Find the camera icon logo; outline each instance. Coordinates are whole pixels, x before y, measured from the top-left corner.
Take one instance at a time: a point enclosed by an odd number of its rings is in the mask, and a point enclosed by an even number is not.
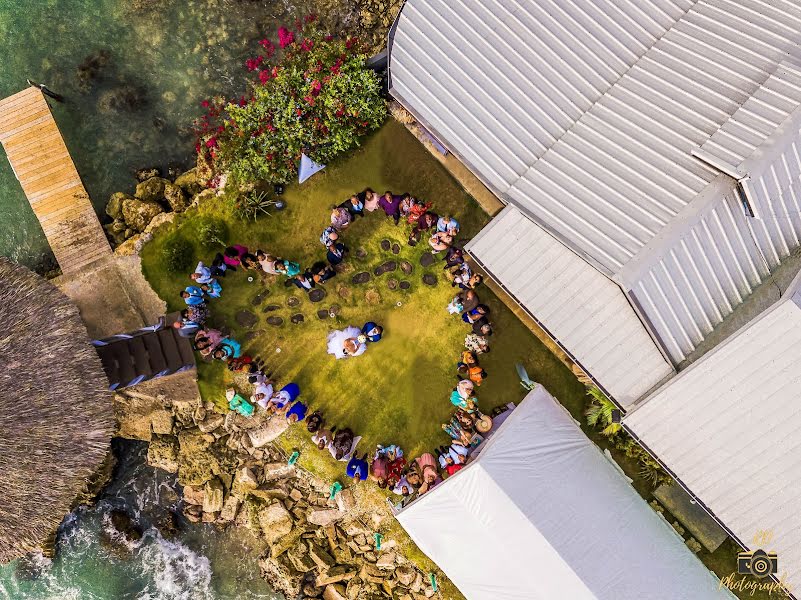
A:
[[[778,569],[778,558],[776,552],[766,552],[761,549],[750,552],[742,552],[738,553],[737,562],[737,569],[739,574],[746,575],[750,575],[761,579],[769,575],[777,573]]]

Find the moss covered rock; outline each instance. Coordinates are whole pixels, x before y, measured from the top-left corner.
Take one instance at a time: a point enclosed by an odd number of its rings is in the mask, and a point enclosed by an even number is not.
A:
[[[171,183],[167,183],[164,187],[164,198],[165,198],[174,212],[183,212],[190,204],[188,197],[182,188],[175,184]]]
[[[172,473],[176,473],[179,467],[178,462],[179,445],[177,439],[172,436],[154,436],[148,448],[147,461],[149,465],[166,471]]]
[[[198,175],[198,168],[193,168],[180,175],[175,179],[174,184],[180,187],[184,192],[190,196],[193,196],[201,192],[204,188]]]
[[[164,211],[160,204],[154,201],[145,201],[132,198],[128,198],[123,201],[122,206],[122,212],[125,223],[136,232],[140,232],[144,230],[154,217]]]
[[[133,197],[122,192],[118,192],[113,194],[112,194],[106,206],[105,213],[114,219],[122,219],[123,216],[122,209],[123,202],[127,199],[134,199]]]
[[[160,177],[153,177],[140,183],[136,186],[136,190],[134,196],[140,200],[150,202],[160,200],[164,198],[165,187],[170,183],[168,180]]]

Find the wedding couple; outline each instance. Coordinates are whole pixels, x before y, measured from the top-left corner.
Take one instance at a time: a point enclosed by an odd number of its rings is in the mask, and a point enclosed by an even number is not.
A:
[[[368,343],[373,343],[381,340],[383,333],[383,328],[373,322],[368,322],[360,329],[354,326],[349,326],[342,330],[335,330],[330,332],[327,337],[328,345],[328,353],[333,355],[338,359],[361,355],[366,351]]]

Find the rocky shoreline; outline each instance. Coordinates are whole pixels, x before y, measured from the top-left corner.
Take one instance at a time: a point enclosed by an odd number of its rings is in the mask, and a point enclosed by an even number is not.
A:
[[[261,416],[245,419],[233,411],[223,415],[199,398],[171,400],[160,394],[153,396],[131,390],[115,394],[114,404],[119,436],[148,442],[148,464],[175,474],[183,488],[183,513],[189,521],[246,529],[264,541],[266,549],[259,558],[261,573],[271,586],[289,599],[320,598],[327,600],[420,600],[432,597],[436,593],[427,576],[408,561],[398,550],[395,540],[385,540],[377,551],[373,534],[389,516],[387,512],[362,507],[352,489],[346,488],[330,498],[328,483],[288,463],[283,452],[272,443],[287,429],[286,419]]]

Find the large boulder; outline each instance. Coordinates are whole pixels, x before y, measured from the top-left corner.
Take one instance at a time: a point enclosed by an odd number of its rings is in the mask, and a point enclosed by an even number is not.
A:
[[[198,423],[198,427],[201,432],[206,433],[212,432],[222,426],[225,420],[225,416],[218,413],[212,413],[207,415],[205,419]]]
[[[277,438],[287,430],[289,426],[288,420],[277,417],[269,420],[260,427],[249,431],[248,434],[253,447],[258,448],[265,446]]]
[[[221,481],[217,478],[214,478],[207,482],[204,487],[203,508],[203,513],[215,513],[220,512],[223,508],[224,502],[224,488]]]
[[[234,479],[232,489],[233,492],[240,495],[245,495],[248,491],[256,489],[258,486],[258,479],[252,470],[248,466],[243,466],[237,470]]]
[[[323,600],[348,600],[346,595],[344,586],[340,584],[331,584],[326,586],[323,595]]]
[[[171,223],[175,218],[176,214],[173,212],[164,212],[157,215],[153,218],[145,229],[144,233],[151,233],[157,229],[157,228],[166,223]]]
[[[271,543],[275,542],[283,536],[291,532],[294,525],[293,518],[280,502],[276,502],[259,510],[259,521],[264,537]]]
[[[224,503],[219,518],[219,520],[223,522],[230,522],[235,520],[237,516],[241,501],[238,497],[232,494],[229,494]]]
[[[337,509],[318,509],[310,511],[307,518],[310,523],[323,527],[333,524],[344,517],[346,514]]]
[[[261,569],[261,575],[270,585],[273,589],[283,594],[287,598],[296,598],[300,596],[304,577],[304,574],[296,570],[285,560],[278,560],[268,557],[261,559],[258,563]]]
[[[136,190],[134,194],[136,198],[145,202],[154,202],[164,198],[165,188],[170,182],[166,179],[159,177],[153,177],[140,183],[136,186]]]
[[[198,175],[198,168],[193,168],[178,176],[173,183],[181,188],[187,195],[192,196],[200,193],[204,188]]]
[[[122,204],[122,211],[125,222],[129,227],[138,232],[142,232],[152,220],[157,215],[165,211],[156,201],[145,201],[134,199],[125,199]]]
[[[172,473],[177,473],[179,468],[178,459],[179,446],[176,438],[169,436],[154,436],[148,448],[147,461],[150,466]]]
[[[133,197],[122,192],[117,192],[112,194],[106,206],[105,210],[107,215],[116,220],[118,219],[122,219],[123,215],[122,211],[123,201],[130,199],[134,199]]]
[[[164,188],[164,198],[165,198],[174,212],[182,212],[189,206],[190,202],[186,194],[180,186],[171,183],[167,183]]]

